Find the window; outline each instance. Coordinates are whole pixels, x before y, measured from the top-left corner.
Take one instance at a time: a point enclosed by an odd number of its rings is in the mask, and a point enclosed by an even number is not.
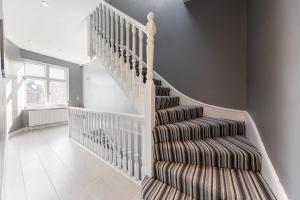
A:
[[[39,63],[33,61],[29,61],[25,60],[25,86],[26,106],[34,106],[57,105],[66,105],[68,100],[68,69],[63,67],[55,66],[47,64]]]

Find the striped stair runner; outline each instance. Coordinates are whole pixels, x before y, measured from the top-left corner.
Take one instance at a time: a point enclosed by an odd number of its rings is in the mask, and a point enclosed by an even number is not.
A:
[[[244,122],[222,119],[211,118],[203,116],[203,108],[199,106],[194,106],[180,105],[180,98],[175,96],[170,96],[170,88],[162,87],[161,81],[155,79],[154,82],[156,86],[156,101],[155,128],[153,129],[154,149],[153,177],[146,177],[142,183],[142,198],[146,200],[188,200],[192,199],[203,200],[271,200],[276,199],[269,187],[261,175],[262,158],[260,153],[248,140],[245,136],[245,126]]]

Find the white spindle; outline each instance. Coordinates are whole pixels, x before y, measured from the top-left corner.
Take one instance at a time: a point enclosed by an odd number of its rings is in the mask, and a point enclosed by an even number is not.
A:
[[[137,82],[136,75],[135,65],[136,59],[136,28],[133,24],[132,27],[132,63],[131,80],[132,92],[134,103],[136,103],[137,96],[136,87],[136,80]]]
[[[137,181],[139,178],[139,165],[138,161],[139,157],[138,148],[138,135],[139,121],[133,121],[134,127],[133,127],[134,143],[134,176]]]
[[[101,42],[102,44],[101,57],[100,57],[103,63],[105,56],[105,33],[106,35],[105,30],[105,9],[103,5],[101,5],[101,10],[102,18],[101,16],[102,26],[102,42]]]
[[[122,137],[121,122],[121,117],[118,116],[117,121],[118,125],[117,123],[117,159],[118,167],[120,170],[122,166],[121,153]]]
[[[123,142],[122,146],[123,160],[122,164],[123,172],[127,172],[127,159],[126,144],[126,138],[127,130],[126,132],[127,125],[126,118],[122,118],[122,137],[123,135],[122,139],[123,141],[121,142]]]
[[[129,33],[130,29],[130,25],[128,21],[126,21],[126,48],[125,46],[126,50],[126,56],[125,54],[126,58],[126,83],[127,81],[126,85],[129,92],[130,92],[131,88],[131,83],[130,68],[129,59],[130,51],[129,53],[130,49],[130,35]]]
[[[121,73],[120,79],[122,86],[122,88],[126,88],[124,87],[125,85],[126,77],[123,76],[125,76],[125,72],[124,67],[125,69],[123,55],[124,48],[123,44],[124,46],[124,20],[121,16],[120,18],[120,26],[121,30],[120,35],[121,38],[119,39],[121,40],[120,47],[120,75]]]
[[[116,70],[116,76],[119,76],[119,65],[120,67],[118,60],[118,55],[119,39],[119,15],[118,17],[117,13],[115,13],[115,46],[116,50],[115,55],[115,62],[114,62]]]
[[[128,148],[127,146],[128,156],[128,171],[127,171],[129,176],[132,176],[132,137],[133,133],[132,135],[133,126],[132,122],[129,118],[127,121],[127,138],[128,142],[127,140]]]
[[[139,94],[138,97],[140,100],[140,102],[143,102],[144,88],[143,78],[142,74],[143,66],[143,35],[144,35],[142,30],[139,30],[139,75],[140,73],[139,78],[139,82],[138,80],[139,88],[139,92],[138,90]]]

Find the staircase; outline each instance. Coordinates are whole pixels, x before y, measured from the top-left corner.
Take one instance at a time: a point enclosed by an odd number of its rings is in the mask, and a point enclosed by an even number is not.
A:
[[[97,155],[135,179],[142,187],[142,198],[146,200],[175,200],[180,199],[219,200],[271,200],[276,199],[262,175],[262,155],[250,142],[246,136],[245,116],[244,112],[211,106],[191,99],[181,94],[153,71],[154,51],[154,43],[156,28],[153,12],[149,12],[147,26],[143,25],[106,2],[101,0],[100,6],[89,16],[89,56],[93,59],[99,59],[111,75],[138,110],[140,115],[131,115],[116,113],[101,113],[84,109],[69,108],[70,128],[70,137],[85,146]]]
[[[244,122],[218,118],[203,117],[203,107],[199,106],[181,105],[179,96],[170,96],[170,88],[161,86],[161,81],[155,79],[156,91],[156,102],[155,127],[152,132],[154,141],[153,150],[153,177],[146,177],[142,183],[142,195],[143,199],[151,200],[174,199],[194,199],[209,200],[218,199],[263,200],[276,199],[260,173],[262,163],[262,159],[258,150],[249,142],[245,136],[245,126]]]

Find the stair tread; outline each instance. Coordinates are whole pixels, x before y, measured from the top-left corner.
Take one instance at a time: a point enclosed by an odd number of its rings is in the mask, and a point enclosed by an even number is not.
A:
[[[275,200],[276,198],[268,186],[261,174],[256,172],[245,170],[239,170],[233,169],[212,167],[189,164],[184,164],[160,161],[156,161],[154,164],[154,175],[157,179],[178,190],[183,193],[188,195],[196,199],[204,200],[211,199],[219,200],[220,199],[257,200]]]
[[[156,126],[153,130],[153,134],[154,142],[156,143],[172,141],[179,141],[197,139],[202,139],[206,138],[226,136],[245,135],[245,126],[244,122],[218,118],[205,117],[197,118],[179,122]]]
[[[178,106],[180,101],[180,97],[176,96],[156,96],[155,102],[155,106],[156,110],[158,110],[174,107]]]
[[[142,183],[142,199],[147,200],[192,200],[192,198],[181,192],[175,188],[172,187],[168,185],[157,179],[152,178],[148,177],[145,177]]]
[[[163,125],[177,122],[184,121],[192,119],[195,119],[203,116],[203,107],[199,106],[189,105],[180,105],[175,107],[159,110],[157,110],[155,114],[155,120],[156,126],[161,125]]]
[[[229,168],[245,170],[260,171],[261,169],[261,156],[259,152],[256,148],[252,146],[246,137],[240,136],[228,136],[226,137],[219,137],[195,140],[177,141],[170,142],[160,143],[154,145],[154,159],[160,161],[165,161],[192,164],[204,165],[223,168]]]

